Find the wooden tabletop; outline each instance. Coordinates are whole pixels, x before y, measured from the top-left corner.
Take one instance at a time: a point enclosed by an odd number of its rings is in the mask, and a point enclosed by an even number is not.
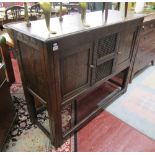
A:
[[[51,25],[51,30],[58,32],[55,35],[48,32],[44,19],[31,22],[31,27],[27,27],[25,23],[25,22],[18,23],[12,24],[6,24],[5,27],[7,27],[11,29],[13,29],[20,32],[37,39],[45,42],[46,41],[54,40],[62,37],[85,31],[89,31],[96,28],[103,27],[114,24],[122,22],[126,22],[130,20],[133,20],[137,18],[141,18],[145,16],[142,14],[128,14],[128,15],[125,19],[124,14],[124,12],[112,10],[109,10],[109,13],[107,23],[105,23],[105,21],[102,15],[102,12],[100,11],[93,12],[89,13],[87,13],[86,18],[86,23],[91,26],[89,27],[84,27],[81,21],[81,16],[80,14],[72,15],[67,15],[63,16],[63,22],[60,22],[58,17],[53,18],[52,17],[50,21]]]

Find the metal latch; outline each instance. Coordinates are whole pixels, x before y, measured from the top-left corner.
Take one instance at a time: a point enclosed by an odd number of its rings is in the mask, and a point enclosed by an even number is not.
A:
[[[53,51],[55,51],[59,50],[58,44],[57,43],[53,43]]]

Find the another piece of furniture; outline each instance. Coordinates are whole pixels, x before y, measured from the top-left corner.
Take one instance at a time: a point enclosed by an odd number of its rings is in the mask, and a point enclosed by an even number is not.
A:
[[[42,9],[41,11],[40,3],[37,3],[37,2],[31,6],[29,10],[30,10],[30,14],[29,12],[30,16],[30,20],[36,20],[40,18],[42,14]]]
[[[103,18],[102,11],[87,13],[86,18],[86,22],[91,26],[86,28],[82,23],[80,14],[72,15],[65,15],[62,23],[56,18],[51,18],[52,30],[58,32],[55,34],[49,34],[44,20],[40,20],[31,22],[31,27],[26,27],[25,23],[11,24],[4,25],[14,32],[15,43],[18,53],[18,58],[22,81],[27,104],[31,120],[38,125],[51,140],[51,143],[55,146],[59,146],[63,143],[65,139],[78,130],[89,121],[93,118],[114,100],[126,91],[130,73],[129,74],[130,68],[136,53],[135,46],[137,44],[139,33],[143,19],[143,15],[132,15],[130,14],[125,18],[122,12],[110,10],[106,24]],[[34,101],[36,99],[44,105],[46,104],[49,117],[49,130],[46,130],[38,121]],[[64,111],[69,114],[68,119],[64,121]],[[68,127],[64,126],[68,120]]]
[[[53,7],[51,12],[52,16],[58,16],[56,17],[60,16],[60,6],[58,5],[59,6],[55,6]],[[62,15],[62,16],[68,14],[68,10],[66,6],[65,8],[63,5],[62,9],[62,13],[61,11]]]
[[[13,69],[11,60],[9,50],[9,48],[14,46],[11,39],[10,40],[9,35],[8,37],[6,33],[4,36],[3,34],[3,37],[7,37],[9,39],[7,39],[5,44],[1,45],[0,46],[1,54],[3,61],[5,65],[6,78],[9,83],[11,84],[15,82],[15,78]]]
[[[138,49],[138,51],[134,61],[134,64],[132,70],[130,81],[132,81],[132,80],[134,76],[137,72],[151,64],[154,65],[155,57],[155,14],[153,14],[145,17],[144,20],[143,25],[141,29],[140,38]]]
[[[6,75],[6,70],[7,72],[9,67],[10,68],[8,65],[10,62],[7,54],[1,51],[6,48],[5,43],[4,44],[0,44],[0,55],[1,57],[5,59],[5,61],[0,62],[0,151],[2,151],[4,144],[7,138],[9,132],[13,124],[15,119],[16,119],[16,115],[15,110],[12,103],[10,92],[10,84],[7,80]],[[5,63],[6,61],[6,65]],[[12,82],[11,80],[10,82]],[[4,45],[4,48],[3,47]]]
[[[6,78],[9,83],[11,84],[15,82],[15,78],[12,64],[10,57],[10,49],[15,51],[14,52],[13,54],[16,55],[16,51],[15,50],[13,41],[10,37],[8,33],[5,33],[1,35],[6,38],[6,44],[3,44],[5,45],[1,47],[1,52],[2,56],[1,57],[3,58],[3,62],[6,64],[5,67]],[[38,112],[42,110],[43,108],[41,104],[36,100],[35,101],[35,105],[37,109]]]
[[[5,10],[5,23],[8,22],[6,23],[13,21],[19,21],[20,19],[20,21],[24,19],[24,7],[20,6],[12,6],[8,8]]]
[[[79,2],[71,2],[67,3],[63,3],[63,6],[66,7],[69,13],[72,11],[75,11],[80,12],[80,7]]]
[[[41,13],[41,11],[40,4],[38,3],[36,3],[30,7],[30,12]]]

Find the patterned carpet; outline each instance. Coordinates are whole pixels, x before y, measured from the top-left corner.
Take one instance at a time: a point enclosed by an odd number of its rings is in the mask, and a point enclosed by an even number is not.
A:
[[[17,121],[14,125],[12,131],[11,131],[6,144],[3,151],[10,152],[70,152],[74,151],[74,136],[73,136],[66,141],[60,148],[56,149],[51,145],[49,140],[43,132],[35,125],[31,123],[27,109],[26,103],[25,100],[23,93],[23,89],[21,84],[14,84],[11,88],[11,92],[14,105],[16,109],[16,113],[17,113],[19,119]],[[70,127],[71,121],[70,123],[71,117],[71,112],[69,108],[68,106],[68,108],[62,111],[62,116],[63,122],[62,126],[64,131],[65,130]],[[46,110],[38,114],[38,116],[39,122],[43,124],[47,129],[49,128],[48,123],[48,115]]]
[[[155,140],[155,91],[155,66],[151,66],[138,75],[129,86],[129,87],[126,93],[115,101],[114,103],[109,106],[106,110],[115,116],[129,125],[133,127],[145,135],[149,137],[154,140]]]

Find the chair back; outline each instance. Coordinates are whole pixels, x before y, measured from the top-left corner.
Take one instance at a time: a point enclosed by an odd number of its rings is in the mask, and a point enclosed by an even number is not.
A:
[[[41,4],[37,3],[33,5],[32,5],[30,9],[30,12],[40,13],[41,7],[40,9],[40,5]]]
[[[23,19],[24,19],[24,14],[21,13],[24,12],[24,7],[20,6],[12,6],[8,8],[5,10],[5,17],[7,22],[12,21],[17,21]]]

